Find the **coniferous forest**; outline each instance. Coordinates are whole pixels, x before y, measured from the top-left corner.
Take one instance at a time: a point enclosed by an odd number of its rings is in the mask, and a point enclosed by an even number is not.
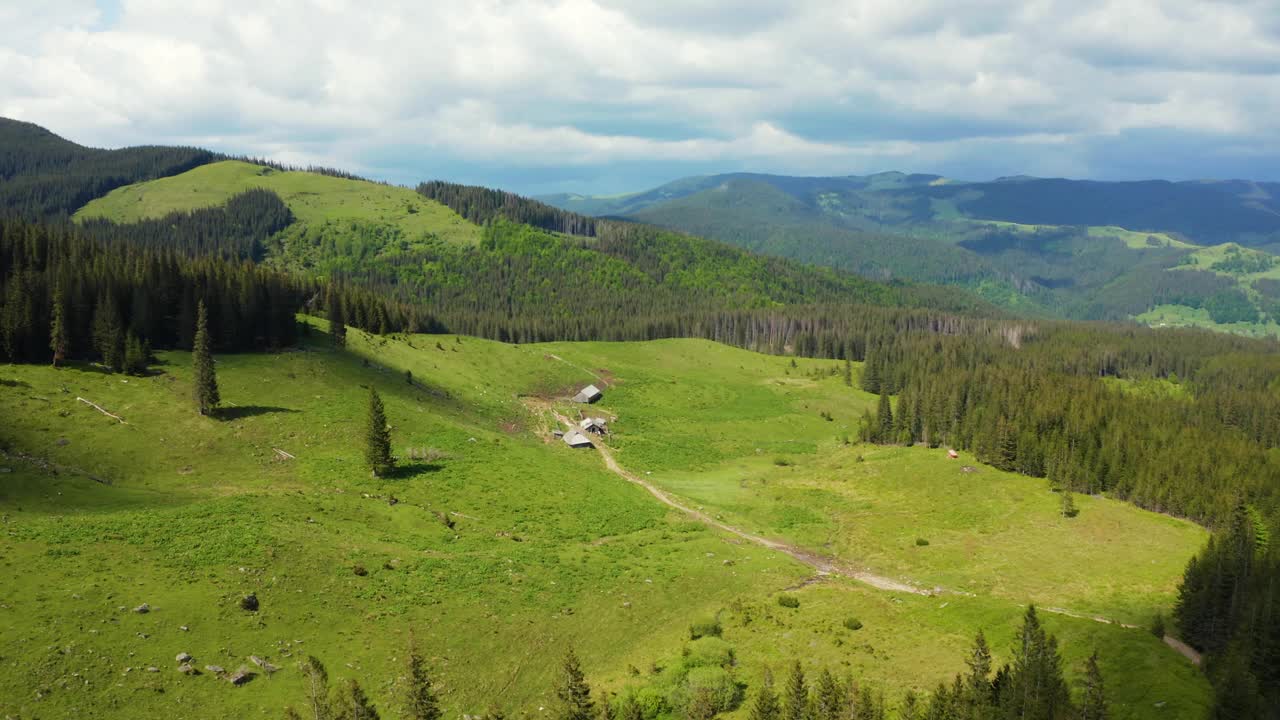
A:
[[[144,373],[152,349],[192,349],[203,305],[213,353],[258,352],[286,349],[298,340],[300,312],[376,333],[451,332],[520,343],[559,340],[640,340],[692,336],[768,353],[866,363],[857,383],[883,398],[878,412],[863,419],[863,441],[964,448],[997,468],[1044,479],[1063,492],[1103,494],[1205,524],[1215,536],[1187,567],[1174,620],[1179,637],[1207,654],[1206,670],[1218,690],[1214,718],[1280,718],[1280,514],[1280,343],[1188,330],[1153,330],[1132,325],[1015,318],[957,290],[903,283],[880,284],[642,225],[587,218],[501,192],[437,182],[417,189],[485,228],[476,248],[431,244],[388,258],[376,255],[338,271],[304,267],[273,239],[295,219],[284,201],[265,189],[240,194],[224,205],[132,224],[92,221],[73,226],[64,216],[116,186],[186,170],[214,157],[196,149],[153,148],[107,151],[80,148],[31,126],[7,122],[0,129],[23,137],[0,160],[0,357],[15,363],[97,362],[114,371]],[[1069,710],[1053,639],[1045,637],[1031,612],[1015,665],[994,675],[978,649],[970,673],[918,704],[920,718],[1016,718],[1105,717]],[[861,718],[879,717],[875,701],[840,690]],[[389,467],[384,452],[369,461],[381,472]],[[853,717],[825,711],[790,718]]]

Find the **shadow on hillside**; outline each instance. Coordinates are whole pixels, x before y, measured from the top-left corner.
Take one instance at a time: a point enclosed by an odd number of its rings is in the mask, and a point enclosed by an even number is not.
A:
[[[219,408],[216,412],[216,417],[221,420],[228,421],[275,413],[299,413],[296,409],[272,406],[246,405],[248,406],[232,406]]]
[[[394,480],[407,479],[420,475],[434,473],[442,470],[444,466],[436,463],[413,461],[399,463],[388,473],[382,476],[382,479],[390,479]]]
[[[17,388],[15,387],[31,388],[30,384],[24,381],[0,378],[0,387],[10,387]]]

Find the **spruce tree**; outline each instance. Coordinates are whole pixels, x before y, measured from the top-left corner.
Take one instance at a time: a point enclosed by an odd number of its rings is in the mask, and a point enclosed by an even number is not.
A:
[[[839,720],[843,703],[841,690],[830,670],[825,667],[815,687],[814,707],[813,720]]]
[[[983,633],[979,631],[976,636],[973,650],[966,660],[969,672],[965,680],[963,701],[968,711],[968,716],[973,720],[980,720],[989,716],[993,699],[993,694],[990,676],[992,665],[991,653]]]
[[[1080,709],[1080,720],[1106,720],[1109,716],[1106,703],[1103,679],[1098,663],[1098,655],[1096,649],[1086,662],[1084,682],[1084,692]]]
[[[1064,518],[1072,518],[1077,516],[1079,511],[1074,500],[1073,493],[1068,489],[1063,489],[1061,493],[1061,513]]]
[[[124,351],[123,368],[126,373],[140,376],[146,373],[149,353],[137,336],[130,331],[127,335]]]
[[[55,287],[51,302],[50,347],[52,354],[52,364],[55,368],[66,358],[69,348],[69,335],[66,314],[66,301],[60,281]]]
[[[309,656],[300,664],[300,668],[303,673],[308,703],[311,709],[313,720],[331,720],[333,715],[328,696],[328,677],[326,669],[320,660],[313,656]]]
[[[410,646],[407,665],[408,683],[405,695],[405,717],[411,720],[440,720],[442,713],[427,668],[426,661],[416,644]]]
[[[391,471],[394,465],[394,461],[391,455],[390,431],[388,427],[383,404],[376,390],[371,388],[369,402],[366,433],[366,462],[375,476],[384,476]]]
[[[337,347],[345,347],[346,341],[346,327],[344,309],[340,295],[335,288],[331,288],[328,297],[326,310],[329,324],[331,341]]]
[[[1006,716],[1023,720],[1056,720],[1072,712],[1069,693],[1062,672],[1056,639],[1047,635],[1040,623],[1034,607],[1030,606],[1024,616],[1024,622],[1018,643],[1013,650],[1014,659],[1007,682],[1008,688],[1001,688],[1002,710]]]
[[[560,706],[555,716],[556,720],[593,720],[593,703],[590,697],[590,688],[586,681],[575,652],[570,647],[563,661],[560,676],[557,682],[555,693]]]
[[[210,348],[211,342],[208,331],[207,312],[202,300],[198,306],[196,328],[193,347],[193,389],[196,408],[201,415],[208,415],[215,411],[220,401],[215,370]]]
[[[633,695],[627,695],[621,705],[619,716],[619,720],[644,720],[644,714],[643,709]]]
[[[796,660],[793,665],[788,679],[784,697],[783,720],[806,720],[807,716],[808,692],[804,671],[800,661]]]
[[[123,370],[124,339],[121,320],[114,300],[110,294],[106,292],[99,300],[95,307],[93,319],[93,337],[96,348],[104,366],[113,371]]]
[[[356,679],[349,679],[341,686],[333,706],[333,720],[379,720],[379,715],[375,707]]]
[[[781,708],[778,697],[773,687],[774,683],[772,673],[766,669],[760,690],[757,694],[749,716],[751,720],[781,720]]]
[[[876,418],[877,424],[876,442],[881,443],[891,443],[893,440],[894,415],[893,417],[891,398],[887,391],[880,394]]]
[[[853,383],[852,374],[852,361],[846,357],[843,370],[843,381],[846,386],[852,387]]]

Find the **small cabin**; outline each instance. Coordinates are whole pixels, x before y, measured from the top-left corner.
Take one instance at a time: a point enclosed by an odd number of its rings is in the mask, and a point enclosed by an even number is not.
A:
[[[955,459],[959,458],[959,453],[954,449],[948,449],[948,458]]]
[[[607,422],[602,418],[592,418],[588,417],[579,422],[579,426],[580,430],[587,433],[593,433],[599,435],[604,435],[608,433]]]
[[[563,439],[566,444],[573,448],[592,448],[595,446],[586,435],[576,430],[570,430],[564,434]]]
[[[589,385],[582,389],[578,394],[573,397],[574,402],[589,404],[597,402],[603,396],[601,390],[594,385]]]

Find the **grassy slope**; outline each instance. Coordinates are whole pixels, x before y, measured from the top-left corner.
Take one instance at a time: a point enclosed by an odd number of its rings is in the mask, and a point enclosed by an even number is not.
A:
[[[904,676],[933,677],[947,674],[938,667],[957,666],[975,628],[984,627],[1006,648],[1022,604],[1030,601],[1144,626],[1156,612],[1169,613],[1183,565],[1207,535],[1195,525],[1103,498],[1079,497],[1080,516],[1068,521],[1058,514],[1058,498],[1041,482],[981,466],[971,474],[959,469],[973,458],[952,461],[940,450],[843,445],[846,433],[856,435],[857,419],[876,397],[844,386],[830,362],[802,361],[793,369],[787,359],[742,353],[713,344],[675,341],[641,344],[583,344],[547,346],[555,354],[582,367],[602,369],[619,380],[607,396],[625,431],[612,440],[622,464],[729,522],[868,566],[874,572],[974,594],[930,599],[891,597],[859,587],[821,585],[804,590],[817,606],[800,621],[778,606],[759,605],[754,614],[768,613],[783,623],[789,638],[803,630],[831,636],[819,641],[815,657],[856,666],[860,675],[893,686]],[[1203,685],[1173,656],[1145,633],[1055,616],[1070,658],[1081,659],[1096,643],[1114,673],[1139,666],[1145,679],[1122,690],[1116,680],[1109,686],[1124,694],[1122,717],[1142,717],[1148,689],[1195,718]],[[768,624],[749,632],[764,656],[777,628]],[[857,615],[868,627],[854,636],[841,629],[842,613]],[[1161,680],[1144,676],[1158,666]],[[930,546],[917,547],[916,538],[928,538]]]
[[[1196,529],[1105,501],[1082,499],[1076,526],[1052,521],[1052,498],[1039,483],[986,470],[967,478],[996,488],[970,511],[948,510],[953,492],[932,493],[956,468],[924,450],[836,450],[835,444],[872,397],[814,373],[832,364],[767,357],[698,341],[513,347],[479,340],[429,337],[382,341],[352,330],[350,353],[333,353],[319,335],[306,352],[219,357],[219,377],[234,418],[215,422],[189,412],[188,358],[165,353],[163,375],[126,381],[84,368],[0,368],[0,416],[28,420],[0,428],[0,438],[64,466],[55,478],[10,457],[0,490],[0,563],[17,580],[0,591],[0,711],[26,716],[159,717],[179,708],[218,707],[223,715],[272,716],[301,695],[294,659],[309,651],[327,661],[335,677],[358,676],[385,708],[406,632],[413,628],[433,657],[452,712],[479,713],[493,699],[509,710],[543,706],[553,663],[568,641],[577,644],[593,682],[612,689],[639,681],[627,672],[679,654],[689,620],[722,610],[726,638],[738,648],[742,676],[754,684],[762,667],[796,657],[850,667],[883,687],[929,686],[958,670],[975,629],[984,628],[1005,659],[1024,593],[1042,601],[1097,597],[1111,611],[1160,607],[1177,568],[1202,536]],[[613,442],[623,464],[742,523],[856,558],[877,542],[876,566],[957,585],[1003,570],[1012,579],[999,589],[978,582],[973,597],[903,597],[837,581],[804,587],[799,610],[780,609],[772,597],[808,577],[807,569],[767,551],[724,538],[663,510],[647,494],[602,470],[596,455],[541,442],[516,393],[557,394],[591,379],[591,373],[616,378],[599,410],[619,417]],[[1119,718],[1197,717],[1207,688],[1185,662],[1144,632],[1053,615],[1046,622],[1062,637],[1072,671],[1092,647],[1100,648]],[[367,477],[354,447],[370,382],[385,398],[399,453],[409,446],[440,448],[449,457],[385,481]],[[239,690],[211,678],[178,676],[172,657],[181,650],[232,669],[257,653],[286,669]],[[1083,579],[1089,564],[1103,562],[1109,571],[1126,562],[1141,570],[1047,594],[1045,578]],[[981,536],[997,537],[1010,554],[991,551],[971,565],[958,548]],[[854,508],[863,529],[846,525],[846,506],[874,496],[877,512]],[[120,426],[74,399],[86,396],[130,421]],[[236,599],[253,590],[263,602],[256,616],[237,609]],[[1066,538],[1086,544],[1061,558],[1043,549]],[[767,485],[740,485],[734,467],[748,468]],[[432,512],[458,512],[456,531],[446,530]],[[901,542],[926,532],[935,544],[921,550]],[[867,625],[855,633],[840,626],[852,614]],[[798,463],[783,469],[768,462],[782,453]],[[405,369],[427,384],[420,390],[403,382]],[[112,485],[84,478],[70,468],[88,469]],[[143,601],[155,609],[145,616],[126,611]],[[272,447],[292,452],[297,460],[277,460]],[[1155,539],[1130,548],[1129,533]]]
[[[147,218],[161,217],[172,212],[214,206],[245,190],[260,187],[274,191],[286,202],[300,222],[311,225],[344,221],[389,223],[411,238],[432,234],[453,243],[474,244],[478,242],[480,229],[443,205],[423,198],[411,189],[303,172],[280,172],[266,167],[239,161],[226,161],[204,166],[179,175],[120,188],[88,204],[76,213],[76,218],[105,217],[117,222],[132,222]]]

